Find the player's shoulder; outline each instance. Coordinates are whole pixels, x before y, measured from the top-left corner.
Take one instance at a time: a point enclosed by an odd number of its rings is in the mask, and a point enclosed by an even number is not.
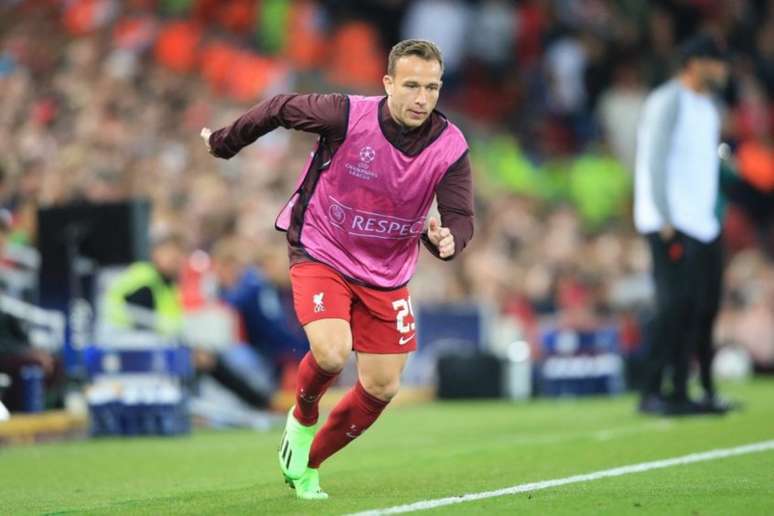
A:
[[[386,97],[373,96],[351,95],[347,95],[347,107],[346,105],[347,116],[350,125],[358,123],[361,121],[368,121],[373,113],[379,111],[380,102]]]
[[[295,112],[302,112],[303,116],[312,118],[332,121],[340,118],[341,114],[347,114],[349,107],[349,96],[345,94],[336,92],[327,93],[312,92],[308,93],[298,93],[280,94],[273,98],[284,106],[292,106]]]
[[[335,107],[339,109],[347,107],[350,102],[350,96],[344,93],[336,92],[331,92],[329,93],[316,93],[312,95],[318,103]]]
[[[274,98],[281,101],[285,101],[289,99],[301,99],[313,102],[348,102],[350,97],[351,96],[340,92],[291,92],[278,94]]]

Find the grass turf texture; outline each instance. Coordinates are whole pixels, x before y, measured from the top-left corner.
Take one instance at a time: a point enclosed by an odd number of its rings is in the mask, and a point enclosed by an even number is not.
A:
[[[388,409],[381,420],[360,439],[324,464],[320,480],[332,499],[322,502],[297,501],[284,483],[275,460],[281,430],[263,434],[246,431],[198,432],[189,438],[169,439],[98,440],[0,449],[0,513],[181,514],[338,514],[489,490],[721,448],[774,439],[774,380],[759,380],[745,385],[728,385],[723,392],[746,403],[744,410],[727,416],[661,420],[636,415],[632,396],[607,399],[550,401],[522,404],[499,402],[449,402]],[[774,514],[774,450],[444,507],[427,513],[578,514]]]

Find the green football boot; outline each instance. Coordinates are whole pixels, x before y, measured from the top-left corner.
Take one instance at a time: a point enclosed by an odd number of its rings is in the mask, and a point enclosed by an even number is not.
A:
[[[288,414],[285,428],[278,452],[278,457],[281,470],[287,480],[299,480],[306,472],[311,445],[317,429],[317,424],[310,426],[306,426],[297,421],[293,415],[294,408],[291,408]]]
[[[319,473],[317,469],[307,468],[299,479],[289,481],[289,483],[295,490],[297,498],[305,500],[323,500],[328,499],[328,494],[321,490],[319,483]]]

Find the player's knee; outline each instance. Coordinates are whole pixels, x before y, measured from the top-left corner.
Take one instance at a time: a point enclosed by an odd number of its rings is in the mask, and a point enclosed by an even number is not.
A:
[[[348,321],[333,319],[323,319],[307,324],[305,330],[310,343],[310,347],[316,361],[322,369],[331,372],[340,371],[346,363],[352,350],[352,336]]]
[[[397,394],[400,387],[400,379],[398,378],[393,379],[379,378],[361,378],[361,383],[366,392],[375,397],[383,401],[391,401]]]
[[[345,365],[348,359],[351,349],[351,342],[343,338],[330,338],[320,342],[315,342],[311,343],[314,357],[319,366],[326,371],[333,372],[340,371]]]

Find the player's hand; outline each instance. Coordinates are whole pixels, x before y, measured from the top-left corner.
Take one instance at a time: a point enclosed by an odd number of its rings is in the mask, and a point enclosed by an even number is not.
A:
[[[438,249],[440,258],[447,258],[453,255],[455,251],[454,237],[449,229],[445,227],[441,227],[440,223],[435,217],[431,217],[429,221],[427,234],[430,241]]]
[[[659,233],[663,241],[669,241],[673,239],[675,235],[675,231],[674,227],[669,224],[665,224],[660,230]]]
[[[211,154],[213,154],[212,150],[210,146],[209,139],[212,133],[211,129],[205,127],[201,129],[200,135],[204,141],[208,151]]]

